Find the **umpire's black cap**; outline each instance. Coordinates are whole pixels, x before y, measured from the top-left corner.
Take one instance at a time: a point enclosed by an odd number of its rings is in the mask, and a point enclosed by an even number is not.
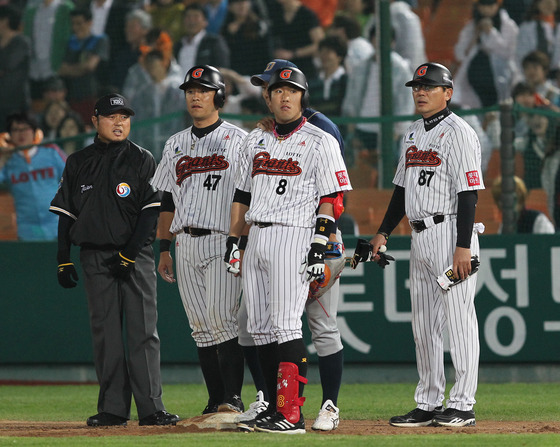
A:
[[[134,110],[130,106],[127,100],[122,96],[118,94],[112,93],[114,94],[109,94],[102,97],[96,102],[94,110],[94,116],[104,115],[102,116],[110,115],[119,111],[124,111],[133,117],[135,114]]]
[[[422,85],[441,86],[449,88],[453,88],[453,79],[450,71],[443,65],[436,63],[426,63],[421,65],[416,69],[412,80],[407,82],[404,86],[410,87],[417,85]]]

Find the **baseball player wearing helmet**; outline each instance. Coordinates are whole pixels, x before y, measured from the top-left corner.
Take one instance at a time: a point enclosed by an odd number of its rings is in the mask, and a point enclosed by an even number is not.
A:
[[[268,86],[269,104],[275,118],[273,131],[254,129],[244,142],[231,215],[230,237],[238,238],[246,224],[251,224],[243,265],[243,282],[244,298],[247,302],[248,328],[257,346],[261,366],[272,405],[256,417],[254,428],[259,431],[285,433],[305,433],[305,424],[300,408],[304,400],[302,394],[307,368],[307,357],[301,329],[301,318],[309,292],[309,282],[322,276],[326,246],[329,236],[335,229],[335,217],[339,209],[333,202],[340,198],[343,192],[351,189],[338,143],[331,135],[308,123],[302,113],[307,104],[307,79],[299,69],[293,67],[277,70],[271,75]],[[225,257],[228,267],[240,265],[236,249],[228,246]]]
[[[412,94],[416,107],[422,118],[411,125],[403,138],[401,156],[393,182],[396,187],[378,233],[370,240],[375,254],[381,246],[387,244],[389,236],[406,213],[413,231],[412,235],[410,269],[410,286],[413,330],[416,347],[417,366],[420,379],[415,392],[416,408],[405,415],[392,417],[389,424],[402,427],[436,425],[457,427],[475,424],[474,405],[477,386],[479,351],[478,326],[474,303],[476,284],[476,274],[446,290],[442,289],[435,280],[451,264],[454,276],[463,280],[471,274],[471,257],[479,254],[479,244],[476,230],[480,224],[474,224],[475,210],[478,197],[477,191],[484,188],[481,170],[481,149],[476,133],[465,121],[451,112],[447,106],[453,94],[453,81],[450,71],[441,64],[425,63],[417,68],[411,81],[404,84],[412,88]],[[446,326],[449,333],[451,358],[456,372],[454,385],[450,391],[447,407],[443,412],[445,387],[443,333]]]
[[[330,431],[337,428],[339,423],[339,410],[337,406],[337,400],[342,380],[343,362],[343,347],[337,323],[337,312],[339,296],[339,282],[331,278],[330,284],[331,288],[318,298],[313,296],[306,301],[305,310],[309,327],[312,335],[313,344],[317,352],[322,389],[322,403],[317,417],[312,426],[314,430]],[[254,409],[266,410],[268,404],[266,390],[262,385],[262,373],[259,368],[254,341],[246,329],[247,312],[245,304],[247,300],[242,300],[238,316],[239,326],[239,338],[256,386],[259,391],[257,401],[251,404],[251,408],[245,413],[237,417],[240,428],[244,427],[253,420],[258,413]],[[307,106],[303,111],[303,115],[309,123],[318,127],[331,135],[337,140],[341,154],[344,156],[344,143],[337,126],[323,114]],[[252,84],[261,87],[264,100],[269,103],[268,88],[271,75],[276,71],[284,68],[297,67],[292,62],[282,59],[275,59],[268,63],[263,73],[251,77]],[[343,252],[342,237],[339,230],[335,236],[334,232],[330,237],[331,245],[334,241]],[[344,259],[344,253],[339,258]],[[318,283],[314,281],[311,286]],[[329,261],[327,253],[327,265]]]
[[[225,85],[221,73],[212,66],[202,65],[190,68],[181,87],[185,92],[187,110],[193,120],[192,126],[170,137],[166,142],[162,158],[151,183],[164,192],[158,230],[161,254],[158,271],[165,281],[174,283],[173,262],[169,250],[172,237],[176,234],[177,279],[182,300],[197,347],[200,364],[209,395],[208,404],[202,414],[226,411],[244,412],[241,396],[244,367],[243,354],[238,342],[237,314],[241,285],[240,278],[228,274],[223,268],[222,258],[230,223],[230,210],[234,192],[234,175],[238,162],[241,142],[247,133],[239,128],[219,118],[219,110],[225,102]]]
[[[155,238],[161,195],[150,186],[149,181],[154,174],[156,163],[151,153],[128,140],[131,125],[129,117],[135,114],[125,98],[115,93],[99,98],[95,106],[92,122],[97,132],[94,143],[68,157],[58,191],[51,203],[50,210],[59,215],[58,234],[58,281],[63,288],[75,288],[78,276],[70,257],[71,244],[80,246],[80,258],[88,304],[96,372],[100,387],[98,399],[98,413],[87,420],[89,426],[127,425],[133,395],[136,404],[140,425],[175,425],[180,417],[166,412],[162,400],[160,365],[160,343],[157,331],[157,302],[155,264],[152,243]]]

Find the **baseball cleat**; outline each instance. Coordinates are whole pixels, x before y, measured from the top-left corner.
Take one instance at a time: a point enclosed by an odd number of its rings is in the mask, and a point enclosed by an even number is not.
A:
[[[258,420],[255,425],[255,430],[260,432],[290,434],[306,434],[303,414],[300,413],[300,420],[294,424],[288,421],[282,413],[276,412],[273,416]]]
[[[237,424],[248,422],[246,421],[254,421],[257,416],[268,408],[269,403],[264,400],[264,395],[262,391],[258,391],[255,401],[251,403],[248,410],[241,414],[236,416],[233,422]]]
[[[326,400],[319,412],[318,416],[312,426],[313,430],[329,431],[333,430],[337,428],[339,424],[339,409],[335,406],[331,400]]]
[[[390,425],[401,427],[420,427],[433,425],[432,424],[435,416],[442,413],[443,407],[438,407],[433,411],[427,411],[417,408],[404,415],[392,417],[389,421]]]
[[[204,410],[203,409],[202,415],[214,413],[217,413],[219,404],[215,403],[213,403],[209,401],[207,405]]]
[[[473,410],[462,411],[454,408],[448,408],[442,413],[436,415],[433,420],[434,425],[438,426],[457,427],[473,426],[476,425],[475,414]]]
[[[224,402],[219,405],[217,409],[218,412],[232,412],[243,413],[244,409],[244,405],[239,395],[234,395],[228,399]]]
[[[276,408],[269,405],[268,402],[262,401],[266,404],[266,408],[262,409],[265,406],[261,406],[260,411],[253,419],[248,419],[244,418],[238,422],[237,421],[237,426],[240,431],[246,432],[250,432],[254,431],[256,426],[257,422],[269,419],[276,414]],[[239,415],[238,417],[242,417],[244,415]]]

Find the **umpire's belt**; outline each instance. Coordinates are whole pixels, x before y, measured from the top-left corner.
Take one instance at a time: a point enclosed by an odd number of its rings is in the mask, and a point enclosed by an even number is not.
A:
[[[193,237],[197,237],[202,236],[209,235],[213,232],[212,231],[208,229],[204,229],[189,227],[184,227],[183,229],[185,233],[189,234]]]
[[[444,215],[435,215],[422,220],[410,221],[410,225],[413,230],[418,233],[423,231],[444,221]]]
[[[254,224],[260,228],[264,228],[269,227],[273,225],[271,222],[253,222]]]

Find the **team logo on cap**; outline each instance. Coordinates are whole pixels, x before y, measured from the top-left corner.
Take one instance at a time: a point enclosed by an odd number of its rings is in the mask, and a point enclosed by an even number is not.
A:
[[[127,183],[123,182],[119,184],[118,184],[116,188],[116,192],[119,197],[123,198],[129,196],[131,191],[130,187]]]
[[[268,72],[272,70],[276,63],[277,62],[271,61],[273,62],[270,62],[267,66],[265,70],[265,72]]]
[[[112,106],[124,106],[124,102],[122,98],[115,97],[110,99],[110,102]]]
[[[425,75],[427,71],[428,67],[429,66],[426,65],[419,67],[416,74],[417,74],[418,77],[421,77]]]
[[[194,70],[191,75],[194,78],[200,78],[202,75],[204,70],[203,68],[199,68],[195,70]]]
[[[279,75],[280,78],[285,79],[290,79],[292,72],[292,70],[290,69],[284,69]]]

